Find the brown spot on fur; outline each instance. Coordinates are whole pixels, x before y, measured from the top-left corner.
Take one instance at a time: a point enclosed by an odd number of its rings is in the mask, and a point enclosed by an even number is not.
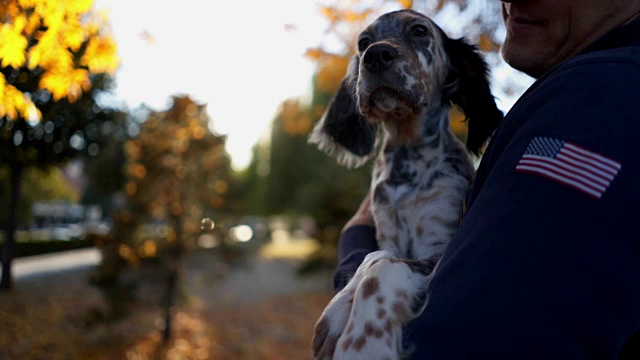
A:
[[[365,324],[365,333],[367,336],[371,336],[375,332],[375,328],[371,322],[369,321],[368,320]]]
[[[409,293],[405,290],[401,289],[397,289],[395,293],[396,296],[402,300],[408,302],[410,299]]]
[[[367,340],[365,336],[363,336],[365,335],[361,336],[355,341],[353,345],[354,349],[358,350],[358,351],[362,349],[364,346]]]
[[[405,319],[409,317],[409,312],[405,304],[398,302],[393,302],[392,307],[393,311],[398,319]]]
[[[378,328],[379,327],[374,326],[372,322],[368,322],[366,323],[365,324],[365,333],[368,337],[372,336],[376,338],[380,338],[384,335],[382,329]]]
[[[342,342],[342,348],[345,353],[349,348],[353,342],[353,339],[350,337],[348,338]],[[330,357],[333,358],[333,356]]]
[[[383,335],[383,330],[375,326],[370,322],[365,323],[365,332],[367,336],[373,336],[376,338],[381,338]]]
[[[376,300],[378,304],[383,304],[385,300],[384,296],[380,295],[376,297]]]
[[[416,229],[416,233],[418,237],[422,237],[422,236],[424,233],[424,227],[422,225],[418,225]]]
[[[384,327],[384,331],[390,334],[391,334],[392,326],[391,320],[387,320],[385,323]]]
[[[349,334],[351,333],[354,327],[354,325],[353,321],[350,321],[346,329],[346,333]]]
[[[380,287],[379,280],[375,277],[371,277],[366,279],[362,285],[363,287],[363,295],[366,300],[368,298],[377,292],[379,291]]]
[[[378,318],[382,319],[383,318],[386,316],[386,310],[384,308],[380,307],[377,312],[377,314]]]

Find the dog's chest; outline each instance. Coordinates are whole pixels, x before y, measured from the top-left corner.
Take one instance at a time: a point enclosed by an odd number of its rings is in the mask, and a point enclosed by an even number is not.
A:
[[[391,205],[397,209],[401,208],[405,200],[409,199],[428,184],[429,178],[434,172],[437,161],[437,157],[427,157],[425,153],[422,149],[414,149],[402,147],[397,149],[385,151],[376,164],[375,175],[373,180],[374,194],[374,201],[382,205]]]

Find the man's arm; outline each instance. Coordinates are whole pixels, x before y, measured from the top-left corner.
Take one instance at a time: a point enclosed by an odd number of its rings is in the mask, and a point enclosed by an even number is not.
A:
[[[640,80],[640,72],[634,64],[601,64],[570,69],[528,94],[526,100],[511,112],[494,138],[478,172],[472,204],[436,270],[427,290],[428,303],[422,315],[407,328],[407,335],[415,350],[415,358],[450,359],[616,359],[625,343],[640,327],[640,235],[637,228],[638,215],[640,167],[636,148],[640,129],[640,109],[634,94]],[[594,179],[594,170],[568,170],[573,175],[560,179],[543,170],[561,174],[562,164],[552,162],[530,172],[517,170],[534,141],[541,138],[568,142],[621,166],[615,175]],[[595,194],[583,191],[569,179],[584,184],[590,182],[601,183]],[[591,155],[579,162],[586,168],[593,159]],[[592,161],[592,167],[600,168],[603,160]]]
[[[377,243],[375,237],[375,227],[373,217],[370,210],[371,202],[371,197],[368,193],[356,213],[354,215],[343,228],[338,244],[338,265],[334,274],[334,286],[336,293],[344,288],[368,253],[378,250]]]

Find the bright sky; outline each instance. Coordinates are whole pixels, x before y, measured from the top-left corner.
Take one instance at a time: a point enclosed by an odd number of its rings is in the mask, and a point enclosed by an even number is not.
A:
[[[264,135],[280,104],[287,98],[306,96],[310,90],[313,64],[303,56],[308,48],[319,45],[325,39],[326,21],[318,14],[318,2],[306,0],[237,0],[217,1],[183,0],[177,2],[146,0],[96,0],[95,9],[107,11],[122,63],[116,75],[116,96],[133,109],[143,103],[157,110],[167,109],[171,95],[186,94],[201,103],[206,103],[215,131],[228,136],[227,147],[236,169],[244,168],[250,160],[252,146]],[[531,82],[529,78],[503,64],[494,69],[494,84],[511,84],[518,89]],[[501,86],[493,86],[500,109],[508,110],[519,94],[501,94]],[[444,25],[451,25],[451,18],[456,19],[460,17],[458,10],[442,11],[436,21]]]
[[[280,103],[287,98],[302,96],[309,92],[313,64],[303,56],[307,48],[319,45],[326,23],[318,13],[316,2],[299,0],[272,0],[218,1],[182,0],[178,2],[145,0],[96,0],[95,9],[107,11],[122,63],[116,75],[116,96],[133,109],[144,103],[157,110],[166,110],[170,96],[177,94],[187,94],[200,103],[206,103],[216,131],[228,135],[227,149],[232,157],[235,169],[245,167],[250,160],[251,148],[266,131]]]

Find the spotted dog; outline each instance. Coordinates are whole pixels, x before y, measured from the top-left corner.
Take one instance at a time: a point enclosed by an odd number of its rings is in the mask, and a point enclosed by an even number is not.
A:
[[[368,255],[346,287],[332,299],[317,322],[312,346],[314,359],[395,359],[406,353],[401,345],[403,324],[417,316],[425,305],[424,290],[432,272],[457,228],[464,195],[474,172],[469,153],[477,154],[503,118],[503,113],[497,109],[487,78],[487,66],[478,49],[462,39],[450,39],[430,18],[411,10],[402,10],[382,15],[359,35],[357,53],[352,60],[347,73],[324,115],[314,129],[309,140],[347,166],[360,166],[376,154],[371,184],[372,201],[371,210],[374,216],[379,250]],[[468,127],[467,148],[454,136],[449,126],[449,112],[452,105],[457,105],[466,115]]]

